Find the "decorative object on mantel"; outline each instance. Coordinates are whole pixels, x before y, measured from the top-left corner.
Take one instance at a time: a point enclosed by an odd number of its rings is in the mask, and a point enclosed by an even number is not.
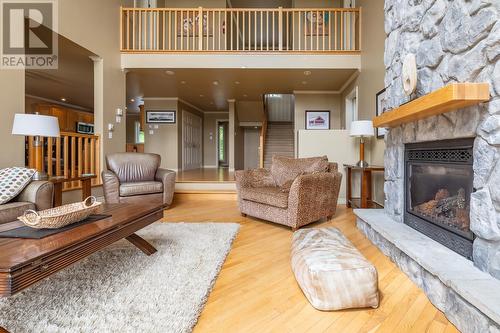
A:
[[[357,166],[362,167],[367,167],[368,163],[364,159],[364,148],[365,138],[374,136],[374,130],[373,126],[372,121],[366,120],[361,121],[354,121],[351,123],[350,136],[355,137],[360,137],[360,159],[357,163]]]
[[[98,210],[102,203],[97,201],[94,196],[91,196],[84,200],[85,201],[65,205],[37,212],[33,210],[27,210],[23,216],[17,218],[27,226],[38,229],[54,229],[63,227],[83,220]]]
[[[376,94],[376,114],[377,118],[379,116],[386,111],[385,107],[386,89],[387,88],[384,88]],[[376,135],[378,139],[384,138],[385,134],[387,133],[387,129],[385,128],[378,128],[377,126],[376,131]]]
[[[406,95],[409,96],[415,91],[417,83],[417,70],[415,54],[410,53],[405,56],[402,67],[402,79],[403,89]]]
[[[58,118],[53,116],[48,116],[36,114],[15,114],[12,131],[12,135],[33,136],[33,143],[35,154],[35,167],[37,171],[33,176],[33,180],[45,180],[49,177],[43,170],[43,165],[42,144],[41,137],[59,137],[60,134]]]
[[[489,100],[489,83],[454,83],[441,88],[392,110],[386,112],[381,115],[374,118],[372,123],[376,127],[395,127],[404,123],[413,122],[422,119],[480,103],[485,102]]]

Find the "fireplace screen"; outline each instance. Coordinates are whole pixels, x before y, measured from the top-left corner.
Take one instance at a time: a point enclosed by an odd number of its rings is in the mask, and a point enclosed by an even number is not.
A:
[[[410,193],[409,198],[408,207],[411,213],[431,222],[463,236],[472,239],[472,234],[469,228],[470,224],[469,213],[470,208],[469,203],[470,194],[471,190],[470,185],[470,180],[472,176],[470,168],[462,166],[454,165],[414,164],[410,164],[409,171],[408,185]]]
[[[473,190],[472,185],[473,176],[472,161],[472,139],[460,139],[410,144],[406,145],[405,154],[405,186],[406,198],[405,223],[466,257],[471,258],[472,254],[472,248],[473,234],[470,229],[470,197]]]

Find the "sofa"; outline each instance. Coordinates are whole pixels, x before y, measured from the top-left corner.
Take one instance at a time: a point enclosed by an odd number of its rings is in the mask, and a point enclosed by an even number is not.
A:
[[[258,169],[235,171],[239,209],[244,216],[248,215],[291,227],[293,231],[301,227],[324,218],[329,219],[335,215],[342,177],[337,164],[328,162],[327,156],[297,159],[279,156],[273,156],[271,168],[267,169],[262,168]]]
[[[31,181],[14,199],[4,204],[0,205],[0,224],[15,221],[17,217],[23,215],[26,210],[38,210],[36,211],[52,208],[53,204],[53,194],[54,188],[52,183],[47,181]]]
[[[107,203],[129,203],[156,202],[166,207],[168,207],[172,202],[174,191],[176,175],[175,171],[160,168],[161,158],[159,154],[143,153],[114,153],[106,156],[106,160],[107,170],[102,172],[102,180],[105,199]]]

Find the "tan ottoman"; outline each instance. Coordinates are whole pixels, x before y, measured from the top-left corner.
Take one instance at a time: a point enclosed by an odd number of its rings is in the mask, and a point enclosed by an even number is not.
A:
[[[378,278],[376,269],[344,236],[338,229],[330,227],[318,229],[300,229],[293,234],[291,259],[292,269],[299,285],[312,306],[320,310],[336,310],[349,308],[378,307],[379,302],[378,287]]]

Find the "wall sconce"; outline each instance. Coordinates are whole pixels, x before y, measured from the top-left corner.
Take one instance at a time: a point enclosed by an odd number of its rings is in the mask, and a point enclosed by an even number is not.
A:
[[[116,111],[116,123],[121,123],[121,120],[123,116],[123,110],[121,108],[117,108]]]
[[[112,139],[114,130],[114,124],[110,123],[108,123],[108,138],[111,139]]]

